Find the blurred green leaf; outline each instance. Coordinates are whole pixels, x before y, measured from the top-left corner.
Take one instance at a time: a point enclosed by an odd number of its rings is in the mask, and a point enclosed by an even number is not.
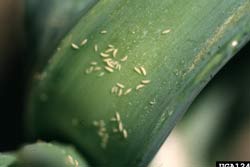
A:
[[[0,167],[8,167],[16,161],[16,157],[14,155],[6,153],[7,154],[0,153]]]
[[[85,161],[77,151],[72,147],[59,144],[51,143],[40,142],[38,143],[25,146],[16,153],[17,160],[13,167],[86,167],[88,166]]]

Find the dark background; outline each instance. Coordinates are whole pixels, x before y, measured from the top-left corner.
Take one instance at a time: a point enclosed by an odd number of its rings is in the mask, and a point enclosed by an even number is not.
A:
[[[26,54],[25,45],[23,29],[23,8],[21,0],[0,0],[0,109],[1,113],[0,118],[0,150],[3,151],[11,149],[14,149],[21,144],[23,138],[22,133],[23,129],[21,125],[22,119],[22,114],[24,110],[24,95],[26,90],[24,83],[26,79],[24,73],[24,61]]]

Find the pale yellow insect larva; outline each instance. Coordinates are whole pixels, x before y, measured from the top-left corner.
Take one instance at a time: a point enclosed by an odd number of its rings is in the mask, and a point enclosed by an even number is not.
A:
[[[114,66],[112,62],[110,61],[106,61],[107,66],[111,67],[109,68],[114,68]]]
[[[80,46],[83,46],[87,44],[88,40],[89,39],[85,39],[81,42]]]
[[[153,105],[157,103],[154,101],[150,101],[150,105]]]
[[[128,95],[130,92],[131,94],[132,88],[128,88],[124,93],[124,95]]]
[[[97,76],[101,77],[105,75],[105,74],[106,73],[102,72]]]
[[[102,68],[98,66],[94,68],[94,71],[100,71]]]
[[[92,66],[87,69],[86,70],[86,74],[89,74],[93,72],[94,67]]]
[[[111,68],[114,68],[114,64],[115,65],[113,60],[112,59],[107,61],[105,62],[107,63],[111,63],[109,64],[113,67]]]
[[[146,86],[144,84],[140,84],[136,86],[136,90],[138,90]]]
[[[123,92],[123,89],[119,89],[118,94],[118,96],[122,96]]]
[[[117,68],[120,72],[121,68],[121,65],[120,64],[116,64],[116,70]]]
[[[147,74],[146,70],[142,65],[140,68],[143,75],[146,76]]]
[[[118,87],[114,86],[113,88],[112,86],[111,93],[117,93],[118,89]]]
[[[143,84],[147,84],[151,82],[150,80],[142,80],[141,83]]]
[[[118,124],[118,128],[121,133],[123,130],[123,126],[122,122],[119,122]]]
[[[128,136],[127,130],[125,129],[123,129],[122,133],[123,131],[123,137],[126,139]]]
[[[125,86],[123,84],[119,83],[116,84],[116,85],[121,88],[125,88]]]
[[[105,70],[107,70],[107,71],[112,73],[113,71],[114,73],[114,70],[108,66],[105,66]]]
[[[98,50],[98,45],[96,44],[95,43],[94,48],[95,52],[99,51]]]
[[[167,29],[163,31],[162,32],[163,35],[170,33],[168,32],[171,32],[171,29]]]
[[[99,33],[104,34],[108,33],[107,32],[107,30],[103,30]]]
[[[97,121],[93,121],[93,125],[95,126],[99,126],[99,122]]]
[[[111,63],[116,66],[117,64],[118,66],[119,62],[112,60]]]
[[[114,93],[115,87],[112,87],[111,89],[111,93]]]
[[[85,72],[86,74],[90,74],[92,72],[88,69],[86,69]]]
[[[105,53],[109,53],[114,51],[114,48],[110,48],[106,50]]]
[[[110,44],[107,46],[110,48],[114,48],[114,45]]]
[[[102,57],[106,58],[110,56],[110,55],[102,52],[100,53],[101,57]]]
[[[98,63],[94,61],[90,63],[90,64],[94,66],[98,64]]]
[[[78,50],[79,48],[79,46],[73,43],[72,42],[71,46],[73,49]]]
[[[140,69],[136,67],[134,67],[135,72],[136,72],[141,75],[142,73]]]
[[[115,58],[117,56],[118,50],[119,49],[115,49],[113,52],[113,57]]]
[[[128,57],[129,56],[125,56],[120,60],[123,62],[127,61]]]
[[[112,61],[112,59],[110,58],[106,58],[102,60],[104,61],[102,62]]]
[[[72,156],[70,155],[67,156],[68,162],[72,165],[74,165],[74,160]]]
[[[118,121],[120,121],[121,120],[119,112],[116,112],[115,114],[117,122]]]
[[[76,159],[75,162],[75,167],[79,167],[79,163]]]

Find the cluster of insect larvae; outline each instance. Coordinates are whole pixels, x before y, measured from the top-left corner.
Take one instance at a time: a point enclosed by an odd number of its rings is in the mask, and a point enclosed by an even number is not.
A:
[[[119,49],[114,46],[115,45],[109,44],[104,51],[98,51],[100,50],[97,44],[94,44],[93,48],[95,53],[97,53],[99,57],[100,56],[102,63],[97,63],[99,62],[95,61],[90,62],[89,67],[85,70],[86,74],[90,74],[93,73],[98,72],[100,77],[107,73],[112,73],[116,71],[120,71],[122,67],[122,63],[127,61],[128,60],[128,56],[126,55],[121,58],[117,58],[119,57],[118,55]],[[134,90],[138,91],[148,85],[151,81],[145,78],[146,79],[140,80],[140,83],[133,88],[131,87],[126,87],[124,84],[120,83],[116,83],[116,85],[111,88],[111,93],[118,96],[125,96],[129,94]],[[98,135],[101,139],[101,146],[102,148],[106,148],[109,139],[109,135],[104,120],[99,120],[101,121],[94,121],[93,123],[98,129],[97,133]],[[116,123],[116,127],[112,129],[114,133],[119,133],[123,136],[124,140],[128,138],[128,133],[123,124],[121,120],[120,114],[116,111],[115,115],[116,116],[110,119]],[[143,66],[135,66],[133,70],[138,74],[145,77],[147,76],[147,71],[145,67]],[[72,42],[71,47],[75,50],[77,50],[86,45],[89,39],[85,39],[78,45]],[[161,32],[162,35],[165,35],[171,32],[171,29],[166,29]],[[99,34],[105,34],[109,33],[105,30],[101,30]],[[149,102],[150,105],[154,105],[156,103],[155,99]]]
[[[71,45],[72,48],[76,50],[81,49],[79,48],[87,44],[88,40],[89,39],[85,39],[81,41],[80,45],[73,43]]]
[[[119,96],[125,95],[125,96],[131,93],[133,89],[134,88],[125,88],[124,84],[119,83],[115,83],[117,84],[111,88],[111,93],[116,95]],[[147,74],[147,73],[146,69],[142,66],[138,67],[134,67],[135,72],[139,74],[140,75],[146,76]],[[138,90],[143,88],[152,81],[148,80],[144,79],[145,80],[141,80],[140,84],[138,84],[135,88],[135,90]]]
[[[134,67],[135,73],[136,71],[139,75],[143,75],[146,76],[147,74],[147,73],[146,69],[142,66],[138,67]]]
[[[95,127],[96,126],[98,129],[97,133],[98,135],[101,139],[101,146],[102,148],[106,148],[109,138],[109,136],[108,131],[107,131],[105,122],[102,120],[98,121],[94,121],[93,123]]]
[[[100,77],[105,75],[105,72],[112,73],[117,70],[118,71],[120,71],[122,67],[121,63],[126,61],[128,60],[128,56],[124,56],[118,60],[117,58],[119,49],[114,46],[115,45],[109,44],[107,47],[104,51],[100,52],[99,53],[99,48],[97,44],[95,44],[94,47],[94,51],[99,54],[102,59],[103,64],[99,65],[98,62],[94,61],[90,62],[89,67],[85,70],[86,74],[90,74],[96,72],[98,72]],[[133,89],[134,88],[125,88],[124,84],[117,83],[116,86],[111,87],[111,93],[116,95],[118,96],[127,95],[131,93]],[[137,66],[139,67],[134,67],[134,70],[137,74],[145,76],[147,75],[147,72],[144,66]],[[148,84],[150,83],[150,80],[142,80],[136,87],[135,85],[135,90],[139,90],[143,88]],[[84,39],[80,44],[80,45],[73,43],[71,45],[73,49],[77,50],[81,47],[87,44],[88,40],[89,39]],[[161,32],[164,34],[170,32],[170,28]],[[103,30],[99,33],[104,34],[108,33],[107,32],[106,30]]]
[[[123,62],[127,61],[128,57],[129,56],[125,56],[120,59],[117,58],[118,54],[118,48],[115,48],[114,45],[108,45],[107,49],[99,53],[99,54],[102,59],[103,64],[104,62],[103,69],[101,66],[97,66],[101,69],[100,70],[104,69],[104,71],[99,74],[99,76],[103,76],[104,72],[105,71],[109,73],[112,73],[117,70],[120,71],[122,67],[121,62]],[[86,69],[86,73],[89,74],[95,70],[93,66],[90,66],[90,67]],[[97,52],[99,51],[98,46],[96,43],[94,46],[94,51]]]
[[[89,67],[85,70],[86,74],[91,74],[89,73],[100,71],[102,71],[99,74],[98,76],[102,76],[106,73],[103,71],[105,71],[109,73],[113,73],[116,70],[120,71],[122,66],[121,63],[127,61],[128,57],[129,56],[125,56],[119,59],[117,58],[118,56],[118,48],[115,48],[115,46],[110,44],[108,46],[105,51],[99,52],[99,48],[97,44],[95,44],[94,47],[94,51],[99,54],[103,61],[104,65],[100,66],[97,65],[97,62],[91,62]],[[71,47],[75,50],[79,50],[81,46],[82,47],[87,44],[88,40],[89,39],[84,39],[79,45],[75,43],[71,43]],[[104,34],[108,33],[107,32],[106,30],[103,30],[99,33]]]
[[[116,96],[128,95],[132,90],[132,88],[125,88],[125,86],[123,84],[119,83],[116,84],[116,85],[112,87],[111,92],[113,94],[118,95]]]
[[[106,125],[104,121],[105,120],[101,120],[99,121],[93,121],[93,125],[98,128],[97,133],[98,137],[99,136],[101,140],[101,147],[105,149],[107,146],[109,138],[108,129],[107,131]],[[123,138],[127,139],[128,137],[128,133],[126,129],[124,127],[123,123],[122,123],[120,114],[117,111],[115,114],[115,117],[111,118],[110,121],[113,121],[117,123],[117,126],[112,129],[114,133],[121,133],[123,137]]]
[[[141,83],[136,86],[136,90],[142,89],[143,88],[152,81],[148,80],[141,80]]]
[[[89,68],[86,69],[86,74],[89,74],[93,72],[97,72],[102,70],[102,69],[99,65],[98,67],[98,62],[93,61],[92,63],[91,61]],[[102,73],[99,73],[100,76]]]
[[[118,132],[122,134],[122,135],[125,139],[128,138],[128,133],[126,129],[124,128],[121,118],[120,114],[117,112],[116,111],[115,117],[111,118],[111,121],[113,121],[117,123],[117,128],[113,128],[113,132],[115,133],[119,133]]]
[[[134,67],[134,70],[137,74],[145,76],[147,75],[147,73],[146,69],[142,66],[138,67]],[[141,83],[136,86],[136,90],[139,90],[145,87],[145,86],[151,82],[152,81],[148,80],[144,79],[146,80],[141,80]]]

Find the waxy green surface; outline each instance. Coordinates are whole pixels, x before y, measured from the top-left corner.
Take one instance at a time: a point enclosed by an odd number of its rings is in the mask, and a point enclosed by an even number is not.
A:
[[[216,72],[249,40],[250,24],[250,2],[246,0],[211,1],[201,0],[184,1],[160,0],[136,0],[132,1],[114,0],[104,0],[99,2],[83,16],[77,25],[67,34],[42,72],[38,80],[34,81],[28,105],[29,112],[27,119],[30,131],[35,138],[63,140],[75,144],[87,159],[89,163],[98,166],[146,166],[153,157],[162,143],[195,97]],[[129,59],[121,64],[121,71],[116,70],[112,73],[102,70],[106,74],[100,78],[98,71],[87,75],[85,71],[92,61],[98,62],[99,66],[103,68],[104,64],[99,54],[107,49],[109,43],[118,48],[117,60],[127,55]],[[93,125],[93,121],[105,120],[106,132],[110,135],[106,148],[101,148],[101,138],[97,134],[98,128]],[[120,113],[123,126],[128,132],[128,139],[124,138],[121,133],[114,133],[112,128],[117,128],[117,123],[109,121],[116,112]],[[119,97],[111,93],[111,89],[118,82],[124,84],[126,88],[134,88],[129,95]],[[147,72],[147,76],[139,75],[133,70],[135,66],[143,66]],[[144,78],[152,81],[139,91],[134,89]],[[76,51],[70,44],[80,44],[87,37],[88,43]],[[161,33],[168,29],[172,30],[166,34]],[[94,45],[98,45],[98,53],[94,49]],[[101,30],[106,30],[107,34],[101,34]],[[154,104],[150,104],[153,100]]]

